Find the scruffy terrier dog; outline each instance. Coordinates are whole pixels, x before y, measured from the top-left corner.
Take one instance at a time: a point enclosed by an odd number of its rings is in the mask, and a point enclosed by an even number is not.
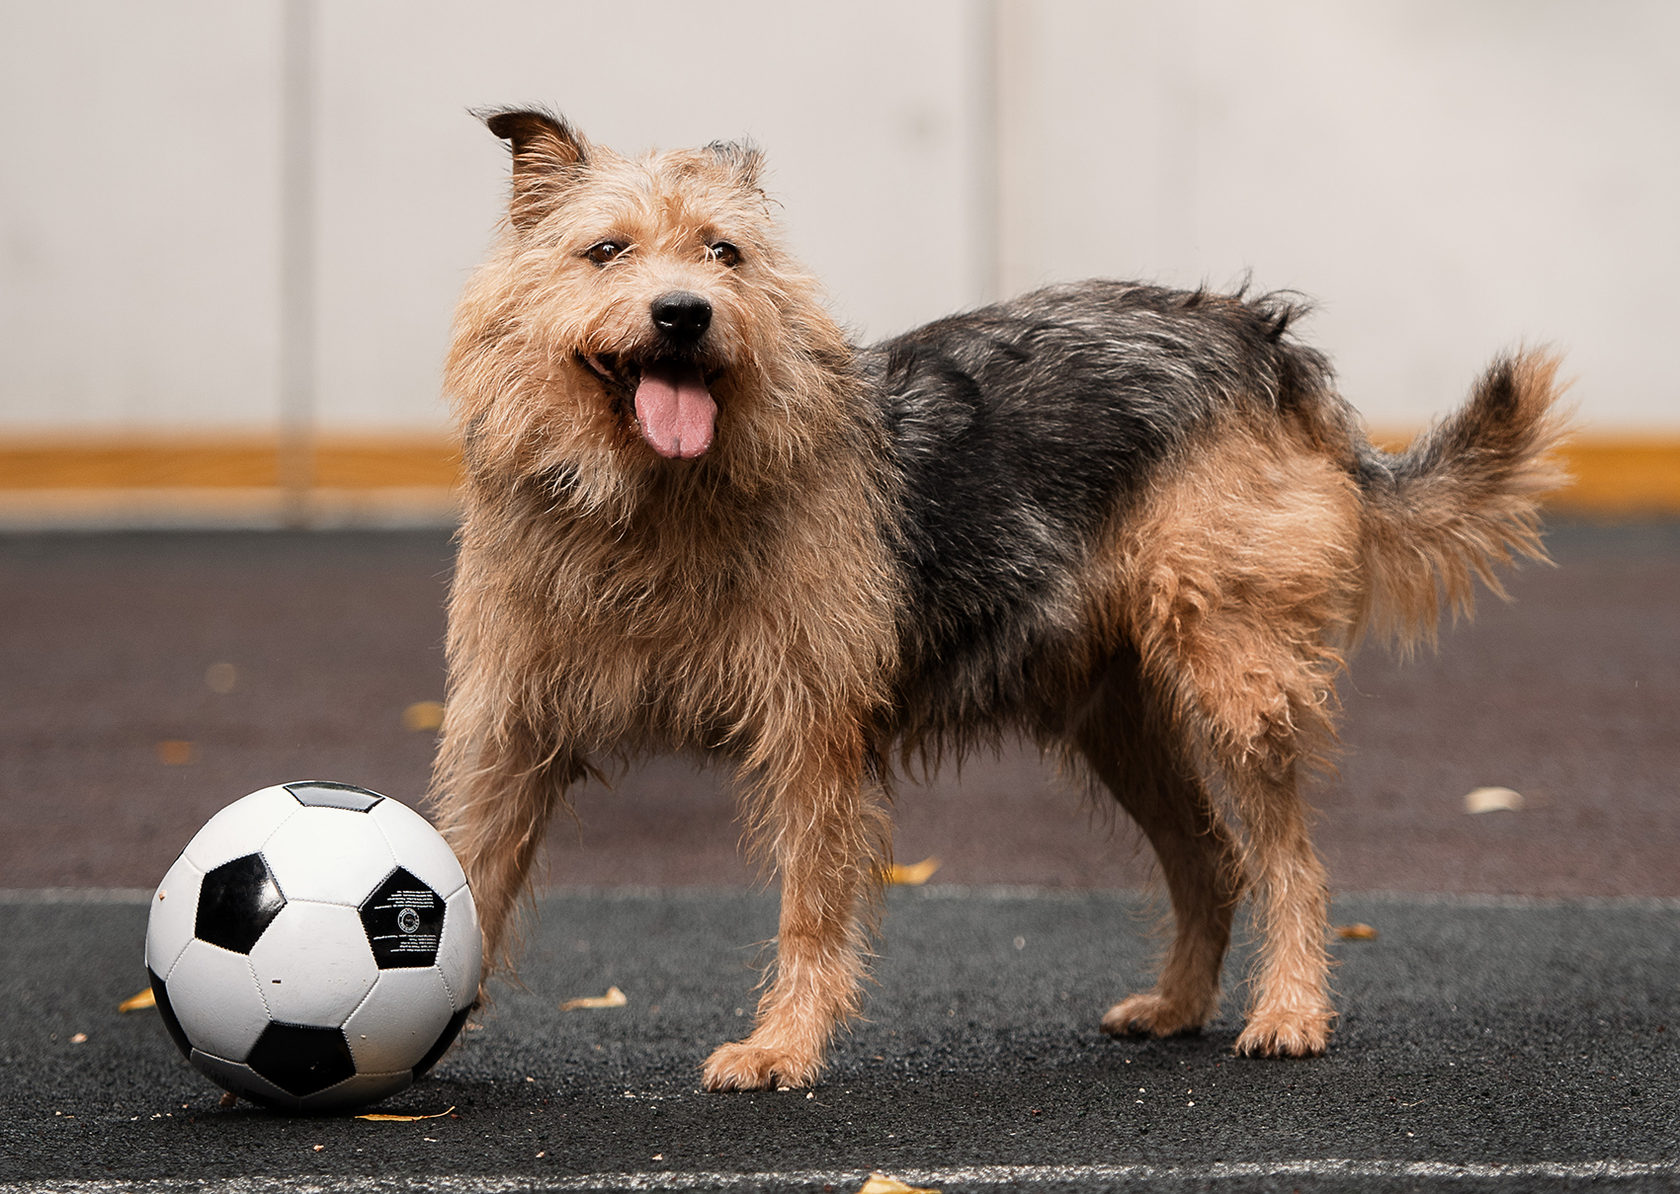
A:
[[[1335,680],[1347,649],[1366,630],[1403,645],[1432,636],[1441,607],[1467,608],[1475,576],[1497,589],[1492,566],[1540,553],[1536,500],[1558,483],[1555,361],[1533,352],[1499,359],[1475,385],[1466,405],[1398,456],[1372,447],[1321,356],[1290,336],[1291,302],[1106,281],[1055,286],[863,348],[849,342],[775,237],[755,149],[734,143],[626,159],[541,111],[498,111],[486,123],[512,146],[512,199],[505,233],[462,297],[446,377],[463,429],[468,500],[450,606],[448,705],[432,800],[475,889],[490,964],[509,962],[511,918],[550,816],[599,759],[678,749],[733,762],[752,837],[781,880],[778,950],[750,1035],[711,1054],[703,1080],[713,1090],[813,1083],[834,1030],[858,1012],[863,952],[890,838],[884,805],[893,772],[1023,733],[1108,788],[1154,846],[1177,928],[1155,987],[1120,1000],[1101,1019],[1108,1033],[1174,1034],[1198,1029],[1214,1013],[1235,905],[1251,894],[1262,940],[1238,1052],[1266,1056],[1318,1055],[1329,1037],[1326,874],[1311,845],[1300,783],[1331,746]]]

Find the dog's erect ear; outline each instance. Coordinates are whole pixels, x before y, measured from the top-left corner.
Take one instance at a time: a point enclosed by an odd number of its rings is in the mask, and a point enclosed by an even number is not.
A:
[[[513,187],[509,215],[516,228],[525,229],[540,221],[554,207],[568,185],[588,162],[588,143],[563,119],[537,109],[475,111],[493,134],[510,142],[513,156]]]
[[[718,141],[707,145],[706,149],[731,171],[740,185],[747,190],[759,190],[764,162],[762,152],[748,141]]]

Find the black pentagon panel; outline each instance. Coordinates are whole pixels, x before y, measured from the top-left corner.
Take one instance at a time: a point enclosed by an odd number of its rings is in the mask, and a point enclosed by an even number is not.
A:
[[[167,1032],[184,1057],[191,1057],[192,1047],[176,1014],[169,999],[165,981],[148,967],[147,972],[156,1006]]]
[[[207,872],[201,886],[195,924],[195,937],[237,953],[248,953],[269,924],[285,905],[285,898],[261,854],[250,854],[223,864]]]
[[[366,813],[386,798],[381,795],[354,785],[328,781],[302,781],[283,785],[288,792],[302,805],[313,807],[325,807]]]
[[[375,960],[380,969],[388,969],[429,966],[435,963],[444,922],[446,905],[439,895],[405,869],[399,867],[360,906],[359,911]]]
[[[458,1035],[465,1023],[471,1008],[466,1008],[454,1014],[436,1041],[421,1060],[413,1068],[413,1074],[417,1079],[425,1075],[442,1057]]]
[[[265,1028],[246,1059],[246,1064],[259,1075],[291,1094],[301,1098],[318,1092],[354,1076],[355,1064],[344,1034],[337,1029],[271,1023]]]

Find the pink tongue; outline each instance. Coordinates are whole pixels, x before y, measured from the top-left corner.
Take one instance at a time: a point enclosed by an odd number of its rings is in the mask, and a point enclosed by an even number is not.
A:
[[[698,368],[691,364],[652,363],[645,367],[635,393],[635,410],[643,436],[656,451],[668,458],[692,459],[704,453],[712,442],[717,407]]]

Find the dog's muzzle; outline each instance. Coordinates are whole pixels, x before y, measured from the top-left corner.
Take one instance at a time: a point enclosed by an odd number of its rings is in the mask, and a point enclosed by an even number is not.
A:
[[[702,296],[685,291],[672,291],[653,299],[648,312],[658,335],[651,355],[637,362],[594,353],[583,357],[584,363],[607,383],[632,393],[637,427],[647,444],[668,459],[693,459],[707,452],[714,440],[717,408],[698,349],[712,321],[713,305]]]

